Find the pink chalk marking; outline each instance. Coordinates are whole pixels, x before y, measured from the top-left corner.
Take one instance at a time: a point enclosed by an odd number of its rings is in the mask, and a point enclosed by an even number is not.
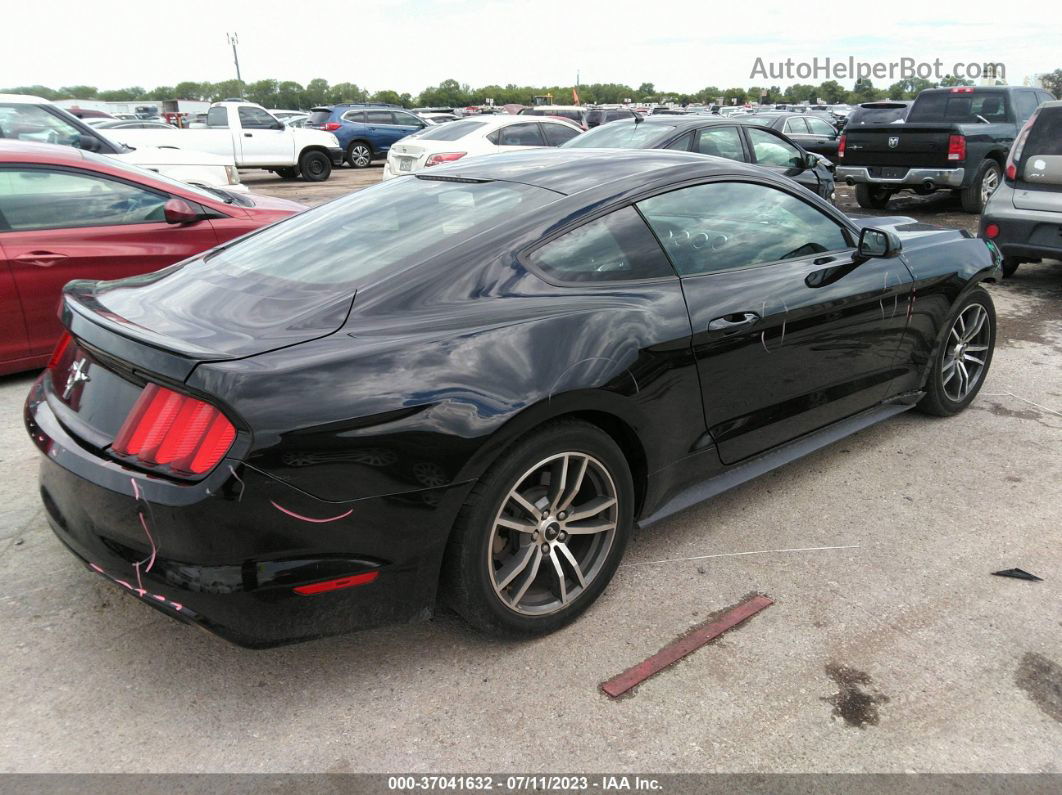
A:
[[[319,519],[304,516],[285,508],[270,499],[271,505],[281,512],[299,520],[311,523],[330,523],[347,517],[354,513],[352,509],[334,517]]]
[[[101,574],[105,574],[102,568],[96,564],[90,562],[89,567],[95,571]]]
[[[157,547],[148,527],[142,511],[138,511],[138,517],[141,525],[151,545],[151,556],[140,563],[148,562],[144,572],[150,572],[156,560],[157,552]],[[135,498],[138,502],[142,499],[136,479],[131,477],[130,480],[133,487]]]

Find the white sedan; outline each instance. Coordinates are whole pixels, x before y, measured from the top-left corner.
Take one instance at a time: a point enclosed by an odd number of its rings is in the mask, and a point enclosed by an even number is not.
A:
[[[383,180],[410,174],[432,166],[455,161],[467,156],[541,147],[556,147],[582,133],[581,129],[572,122],[560,118],[502,115],[470,117],[427,128],[392,145],[383,169]]]

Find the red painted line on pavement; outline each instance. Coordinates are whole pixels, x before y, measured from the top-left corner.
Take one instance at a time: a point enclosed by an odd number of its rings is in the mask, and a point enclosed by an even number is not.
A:
[[[608,695],[614,698],[624,694],[644,681],[774,603],[770,598],[762,595],[756,595],[741,603],[720,616],[694,627],[685,635],[669,644],[654,655],[601,684],[601,689]]]

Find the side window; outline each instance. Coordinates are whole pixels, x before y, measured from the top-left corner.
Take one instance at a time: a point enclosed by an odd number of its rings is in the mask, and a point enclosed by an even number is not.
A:
[[[808,129],[806,120],[801,118],[791,118],[786,121],[784,127],[784,132],[787,134],[808,134]]]
[[[803,165],[803,157],[798,149],[778,136],[764,130],[750,127],[747,131],[754,155],[757,164],[764,166],[779,166],[788,168],[799,167]]]
[[[240,107],[238,110],[238,116],[240,121],[241,127],[248,129],[274,129],[278,122],[269,114],[265,111],[259,108],[247,107]]]
[[[133,224],[164,221],[163,207],[168,197],[120,182],[84,173],[38,169],[0,169],[0,214],[11,231]]]
[[[421,122],[414,115],[404,112],[394,111],[392,113],[395,124],[406,126],[419,127],[423,126]]]
[[[1018,124],[1021,125],[1032,115],[1039,103],[1038,96],[1031,90],[1022,90],[1015,93],[1015,110]]]
[[[694,134],[692,131],[681,136],[671,143],[664,148],[671,150],[686,151],[689,150]]]
[[[390,111],[369,111],[366,113],[368,123],[380,125],[383,124],[389,125],[394,123],[392,115]]]
[[[70,123],[39,105],[9,104],[0,104],[0,138],[72,146],[76,146],[79,141],[79,130]]]
[[[569,140],[579,135],[580,131],[563,124],[551,123],[546,122],[542,125],[549,146],[559,146]]]
[[[206,123],[208,127],[215,128],[228,128],[228,121],[227,108],[219,106],[210,108],[207,113]]]
[[[851,244],[842,226],[820,210],[786,192],[770,186],[741,182],[719,182],[689,187],[652,197],[639,203],[638,207],[660,240],[680,275],[687,276],[748,267],[776,261],[805,257],[824,252],[850,248]]]
[[[347,121],[357,123],[366,123],[366,115],[364,111],[350,111],[344,114],[342,118]]]
[[[538,123],[528,123],[524,124],[513,124],[499,129],[498,145],[507,146],[544,146],[545,142],[542,137]]]
[[[740,161],[744,161],[744,154],[738,131],[733,127],[709,127],[699,131],[698,139],[695,151],[704,154]]]
[[[812,117],[805,120],[811,132],[812,133],[818,135],[833,135],[835,131],[831,125],[822,119]]]
[[[528,258],[530,264],[548,277],[567,282],[596,282],[637,280],[673,276],[675,275],[654,237],[637,212],[631,207],[626,207],[577,228],[533,251]]]

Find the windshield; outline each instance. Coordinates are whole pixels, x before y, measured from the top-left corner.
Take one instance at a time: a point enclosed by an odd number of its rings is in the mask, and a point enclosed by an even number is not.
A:
[[[86,160],[128,173],[131,179],[138,180],[144,178],[148,178],[165,184],[181,191],[215,201],[219,200],[219,196],[192,184],[179,181],[149,169],[141,167],[118,158],[100,155],[83,150],[83,156]],[[228,203],[232,203],[231,196],[221,197]]]
[[[626,121],[622,120],[596,127],[574,138],[561,146],[568,148],[628,148],[637,149],[650,147],[659,140],[676,129],[674,125],[657,123]]]
[[[950,92],[925,92],[918,96],[911,109],[907,121],[911,123],[932,123],[936,122],[973,123],[983,122],[996,123],[1007,121],[1007,102],[1005,93],[997,91],[987,91],[976,93],[954,93]]]
[[[237,278],[267,277],[285,283],[314,287],[353,287],[372,274],[418,263],[424,259],[558,198],[553,192],[523,184],[502,182],[459,182],[431,177],[413,177],[387,181],[300,214],[206,256],[207,266]]]
[[[466,120],[467,121],[456,121],[443,124],[424,130],[418,137],[425,140],[455,141],[476,130],[486,126],[486,122]]]

